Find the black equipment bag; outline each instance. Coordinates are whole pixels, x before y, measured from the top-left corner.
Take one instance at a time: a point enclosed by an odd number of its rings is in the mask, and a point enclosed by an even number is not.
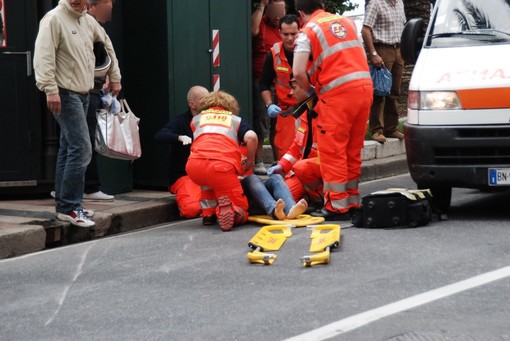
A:
[[[374,228],[403,227],[403,226],[414,227],[427,225],[431,219],[434,209],[431,202],[431,194],[429,190],[411,190],[399,188],[391,188],[386,190],[375,192],[362,198],[361,207],[355,211],[352,220],[353,225],[357,227]]]

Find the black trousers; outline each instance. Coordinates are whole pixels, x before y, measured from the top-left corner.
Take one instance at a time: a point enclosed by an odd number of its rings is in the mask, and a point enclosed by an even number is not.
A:
[[[95,134],[97,123],[96,110],[102,109],[102,104],[100,95],[95,93],[90,93],[90,97],[88,110],[87,115],[87,120],[88,128],[92,146],[92,156],[91,161],[86,169],[85,178],[84,192],[88,194],[96,192],[100,190],[100,183],[98,167],[97,162],[97,153],[94,148],[95,144]]]

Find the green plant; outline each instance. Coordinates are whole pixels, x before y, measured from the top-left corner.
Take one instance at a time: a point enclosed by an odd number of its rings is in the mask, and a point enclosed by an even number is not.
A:
[[[359,6],[358,5],[353,3],[349,0],[325,0],[325,4],[326,8],[327,11],[333,13],[339,13],[341,14],[347,11],[349,11],[354,9]]]

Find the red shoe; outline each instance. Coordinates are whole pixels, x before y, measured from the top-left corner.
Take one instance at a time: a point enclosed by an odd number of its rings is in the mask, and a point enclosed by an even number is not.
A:
[[[218,220],[220,227],[223,231],[230,231],[234,225],[235,211],[231,201],[228,196],[221,196],[218,200],[217,214]]]

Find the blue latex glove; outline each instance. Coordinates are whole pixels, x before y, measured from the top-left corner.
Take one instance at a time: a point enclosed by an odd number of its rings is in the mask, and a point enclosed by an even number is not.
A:
[[[275,104],[272,104],[268,106],[267,110],[267,114],[268,114],[270,118],[276,118],[278,115],[282,110],[280,107]]]
[[[267,169],[267,175],[269,176],[273,174],[283,174],[283,169],[281,165],[277,164],[277,165],[271,167]]]

